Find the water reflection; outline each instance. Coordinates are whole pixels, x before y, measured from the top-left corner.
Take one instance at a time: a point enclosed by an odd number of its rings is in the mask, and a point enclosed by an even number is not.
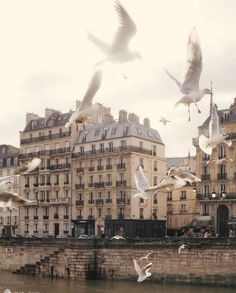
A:
[[[133,293],[144,293],[142,292],[151,293],[157,292],[166,293],[230,293],[236,292],[235,288],[216,287],[204,286],[191,286],[158,284],[153,282],[148,281],[143,283],[116,281],[86,281],[59,279],[42,278],[29,276],[16,275],[2,271],[0,273],[0,293],[4,292],[4,289],[9,288],[14,293],[85,293],[122,293],[126,292]]]

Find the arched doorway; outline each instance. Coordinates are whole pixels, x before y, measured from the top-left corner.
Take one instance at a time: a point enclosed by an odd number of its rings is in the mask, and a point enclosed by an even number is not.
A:
[[[218,233],[220,237],[227,237],[229,232],[228,225],[229,216],[229,212],[228,207],[224,205],[220,205],[217,210],[217,227]]]

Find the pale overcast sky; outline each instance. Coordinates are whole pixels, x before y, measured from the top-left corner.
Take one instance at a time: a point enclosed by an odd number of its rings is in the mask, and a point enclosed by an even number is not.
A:
[[[227,108],[233,101],[235,95],[236,57],[236,20],[235,16],[236,1],[232,0],[175,0],[123,0],[122,3],[136,23],[138,31],[130,45],[131,49],[140,51],[143,57],[143,62],[135,61],[122,67],[129,79],[123,79],[119,71],[111,65],[106,66],[101,88],[94,99],[111,108],[116,117],[119,109],[125,109],[129,112],[134,112],[142,118],[149,117],[153,128],[158,129],[166,146],[166,156],[186,156],[190,148],[193,155],[192,137],[197,136],[197,128],[206,118],[209,112],[209,96],[205,96],[199,104],[203,114],[198,114],[196,108],[192,106],[192,121],[188,122],[187,108],[181,105],[173,110],[174,103],[181,97],[175,84],[164,72],[165,66],[179,79],[186,56],[186,46],[189,32],[194,25],[197,29],[203,50],[203,68],[200,85],[202,88],[211,86],[209,81],[213,81],[215,101],[219,108]],[[19,147],[19,131],[24,129],[26,112],[33,112],[43,116],[46,106],[66,112],[74,108],[76,98],[82,97],[93,72],[93,64],[104,57],[85,36],[87,30],[109,43],[117,26],[116,14],[111,0],[11,0],[0,0],[0,36],[1,40],[0,55],[0,96],[1,104],[0,127],[0,144],[11,144]],[[163,116],[172,121],[165,127],[157,121]]]

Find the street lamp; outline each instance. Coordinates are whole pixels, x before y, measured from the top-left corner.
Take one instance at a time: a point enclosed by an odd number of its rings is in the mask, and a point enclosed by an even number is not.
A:
[[[226,198],[226,192],[224,191],[223,190],[221,194],[222,198]]]
[[[196,186],[193,187],[193,192],[196,192]]]
[[[212,198],[214,198],[216,197],[216,193],[214,189],[213,190],[212,194],[211,192]]]

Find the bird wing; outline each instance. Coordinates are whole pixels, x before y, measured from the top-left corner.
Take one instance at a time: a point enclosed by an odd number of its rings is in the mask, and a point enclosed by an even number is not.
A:
[[[170,78],[174,80],[179,88],[181,88],[182,85],[180,81],[178,81],[166,68],[165,70],[166,72]]]
[[[86,92],[79,108],[79,111],[84,109],[88,107],[89,106],[91,106],[93,98],[100,87],[102,78],[102,72],[101,70],[97,70],[92,77],[89,84],[88,88]]]
[[[89,32],[87,32],[87,36],[89,40],[93,43],[101,50],[103,54],[108,55],[109,53],[111,48],[110,45],[104,42],[93,35]]]
[[[19,170],[19,173],[22,174],[26,174],[32,171],[37,168],[40,164],[41,163],[41,159],[39,158],[35,158],[31,160],[26,166],[22,166]]]
[[[135,270],[139,276],[142,275],[142,271],[139,265],[135,259],[133,259],[134,265]]]
[[[200,182],[201,180],[201,179],[191,173],[187,171],[182,171],[181,173],[176,176],[179,177],[182,179],[183,179],[187,182],[191,183],[191,184],[195,182]]]
[[[185,67],[183,71],[182,78],[182,85],[180,89],[181,93],[187,94],[193,91],[198,91],[199,89],[199,82],[202,69],[202,54],[199,39],[197,32],[195,28],[193,28],[189,36],[187,48],[187,58]]]
[[[118,51],[122,50],[126,50],[131,39],[135,34],[137,30],[136,26],[134,22],[128,13],[118,0],[116,0],[115,3],[115,8],[117,12],[119,20],[119,24],[120,24],[114,38],[111,49],[111,53],[115,53]]]
[[[146,191],[149,187],[149,185],[147,179],[144,174],[143,169],[140,165],[139,167],[135,172],[135,181],[137,189],[141,192]]]
[[[211,118],[209,124],[209,138],[217,136],[220,134],[219,123],[219,117],[217,111],[216,105],[213,102],[212,107]]]
[[[142,271],[141,269],[142,273],[145,273],[146,275],[146,271],[150,269],[152,267],[152,263],[151,262],[149,263],[143,268],[142,267]]]

